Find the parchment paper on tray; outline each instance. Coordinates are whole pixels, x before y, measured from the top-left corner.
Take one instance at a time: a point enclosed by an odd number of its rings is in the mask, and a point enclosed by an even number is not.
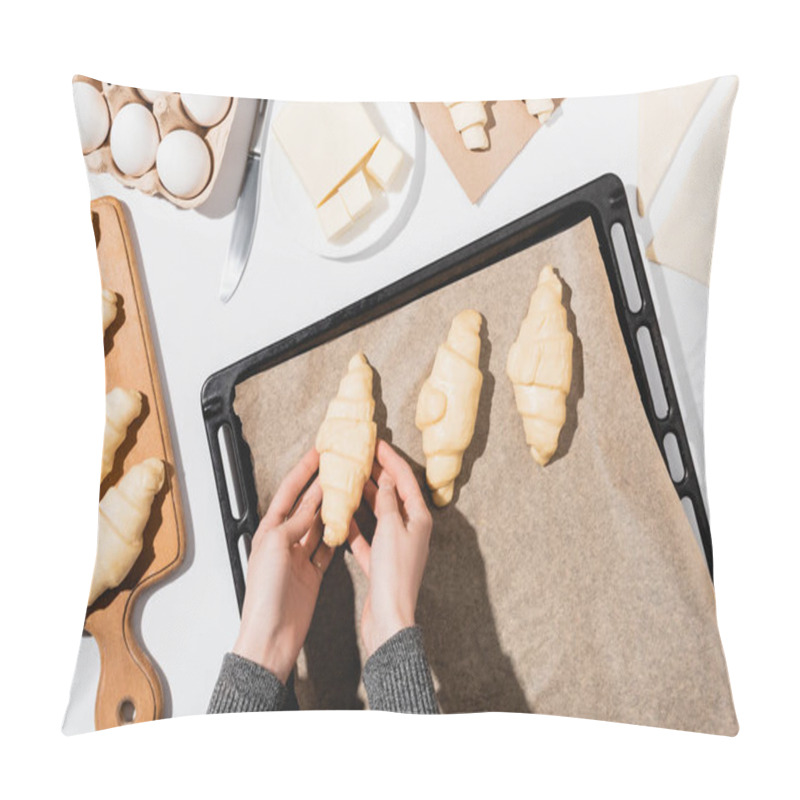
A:
[[[490,144],[489,150],[481,151],[470,151],[464,146],[461,135],[456,131],[449,112],[444,103],[414,103],[421,122],[443,156],[471,202],[476,203],[509,165],[541,125],[536,117],[529,114],[523,101],[493,101],[486,104],[489,119],[486,129]],[[562,100],[555,100],[557,108]]]
[[[485,318],[481,365],[485,376],[476,431],[450,507],[435,510],[430,556],[419,600],[418,615],[443,712],[524,711],[602,719],[733,735],[738,729],[715,614],[714,592],[707,569],[647,421],[615,314],[612,297],[590,220],[425,297],[322,346],[248,379],[237,387],[234,406],[252,453],[261,513],[281,478],[311,444],[350,355],[362,349],[374,368],[378,431],[409,459],[424,486],[422,440],[413,423],[417,395],[454,315],[467,306],[480,310]],[[529,454],[504,366],[541,267],[550,262],[565,282],[565,297],[575,344],[573,385],[558,452],[546,469],[535,464]],[[340,547],[325,578],[313,624],[298,668],[297,695],[302,708],[360,708],[366,702],[360,680],[363,653],[357,630],[367,585],[350,553]],[[358,521],[369,532],[370,513],[363,506]]]

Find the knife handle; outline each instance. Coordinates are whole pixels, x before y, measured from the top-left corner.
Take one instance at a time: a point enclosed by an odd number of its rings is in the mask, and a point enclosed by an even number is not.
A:
[[[263,149],[263,136],[264,126],[268,101],[264,99],[260,99],[258,105],[248,150],[251,153],[256,153],[261,154]]]

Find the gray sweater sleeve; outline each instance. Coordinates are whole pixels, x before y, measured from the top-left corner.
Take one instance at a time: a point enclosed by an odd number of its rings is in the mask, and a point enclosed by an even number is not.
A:
[[[366,662],[363,674],[370,709],[408,713],[431,714],[439,713],[430,671],[424,651],[421,632],[418,627],[410,627],[400,631],[378,648]],[[207,710],[207,714],[281,710],[296,707],[296,700],[292,703],[293,693],[269,670],[243,657],[229,653],[224,656],[221,670]]]
[[[380,646],[367,661],[364,667],[363,676],[370,709],[421,714],[435,714],[439,713],[430,670],[424,651],[421,630],[415,626],[401,630]]]
[[[227,653],[223,659],[222,667],[208,706],[207,714],[268,711],[282,710],[289,699],[289,692],[282,682],[270,671],[252,661],[232,653]]]

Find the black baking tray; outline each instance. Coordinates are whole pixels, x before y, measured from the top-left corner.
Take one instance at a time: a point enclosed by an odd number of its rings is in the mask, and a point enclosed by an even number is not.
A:
[[[669,432],[675,435],[683,467],[683,478],[672,481],[679,496],[690,500],[709,571],[713,578],[713,557],[708,517],[695,468],[632,221],[623,182],[614,174],[606,174],[408,275],[321,320],[212,374],[202,387],[201,402],[239,609],[243,603],[245,583],[239,548],[241,536],[247,544],[258,526],[258,503],[250,453],[233,407],[236,386],[250,377],[342,335],[434,291],[591,218],[615,302],[615,308],[646,414],[669,470],[669,461],[664,442]],[[659,416],[648,383],[644,357],[637,339],[637,331],[644,326],[649,332],[663,390]],[[232,484],[240,514],[236,518],[232,511],[220,442],[220,430],[226,440]],[[618,256],[611,231],[618,224],[628,253]],[[637,311],[632,310],[627,299],[633,278],[641,303]]]

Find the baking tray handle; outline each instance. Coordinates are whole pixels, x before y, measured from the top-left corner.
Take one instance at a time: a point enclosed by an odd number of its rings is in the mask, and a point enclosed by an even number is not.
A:
[[[226,538],[228,553],[232,568],[237,599],[240,611],[244,600],[246,564],[242,563],[242,545],[245,553],[249,553],[250,540],[258,525],[257,500],[252,482],[245,480],[243,476],[252,475],[253,468],[250,453],[242,434],[240,419],[232,412],[234,388],[229,385],[220,385],[219,377],[215,375],[207,380],[202,391],[202,407],[223,525],[228,534]]]
[[[609,204],[598,204],[600,218],[593,214],[595,226],[603,228],[600,240],[610,244],[603,258],[612,287],[616,309],[645,411],[677,492],[702,545],[710,575],[713,580],[713,555],[709,521],[694,462],[690,452],[684,424],[641,253],[633,225],[623,183],[615,176],[605,176],[597,181],[607,183],[611,189]],[[670,435],[675,438],[677,453],[671,452],[667,444]],[[615,229],[624,232],[624,241],[614,237]],[[656,369],[648,369],[648,364],[653,362]]]

